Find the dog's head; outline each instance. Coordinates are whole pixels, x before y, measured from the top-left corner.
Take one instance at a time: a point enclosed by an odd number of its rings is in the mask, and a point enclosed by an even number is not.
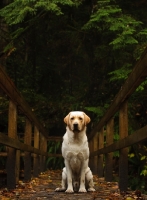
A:
[[[90,118],[83,112],[79,111],[74,111],[70,112],[64,119],[65,124],[66,123],[70,130],[74,132],[75,133],[77,133],[83,130],[88,123],[90,122]]]

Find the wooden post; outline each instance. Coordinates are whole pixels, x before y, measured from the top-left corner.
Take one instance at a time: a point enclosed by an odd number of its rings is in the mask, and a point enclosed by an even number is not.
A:
[[[105,180],[110,182],[111,180],[112,182],[113,176],[113,152],[111,153],[109,153],[105,155]],[[114,129],[114,120],[112,117],[108,122],[106,128],[106,146],[107,146],[113,143]]]
[[[39,155],[35,154],[34,153],[33,167],[33,175],[34,177],[38,177],[39,171]],[[40,149],[39,148],[39,132],[36,126],[34,128],[34,148]]]
[[[89,151],[92,152],[93,152],[93,146],[92,148],[93,142],[93,137],[89,142]],[[89,166],[92,171],[93,171],[93,166],[92,159],[94,158],[90,157],[89,158]]]
[[[47,140],[41,133],[40,136],[40,150],[45,151],[43,152],[47,152]],[[46,157],[41,155],[40,158],[40,171],[43,172],[46,170],[46,165],[45,160],[46,162]]]
[[[98,172],[98,156],[94,156],[93,159],[93,174],[97,174]],[[98,148],[98,133],[94,136],[93,141],[93,149],[95,152]]]
[[[7,150],[8,150],[7,159],[6,167],[7,175],[7,185],[8,189],[14,189],[16,185],[15,174],[15,168],[16,154],[16,150],[10,147],[8,147]],[[10,100],[9,102],[9,106],[8,121],[8,136],[15,139],[17,136],[17,109],[15,104]]]
[[[31,153],[29,152],[25,152],[24,159],[24,180],[26,181],[30,181],[31,179]],[[28,119],[26,118],[25,133],[24,139],[24,143],[28,145],[31,145],[32,133],[32,125]]]
[[[20,150],[16,150],[16,164],[15,168],[16,176],[16,182],[18,185],[19,180],[20,170]]]
[[[119,185],[120,191],[126,191],[128,186],[128,148],[125,148],[120,150],[119,165]],[[128,105],[126,100],[122,105],[119,113],[119,131],[120,139],[122,139],[126,137],[127,135],[128,137]]]
[[[46,152],[47,152],[47,138],[44,137],[44,146],[43,151]],[[43,171],[46,171],[47,167],[46,166],[46,156],[43,156],[43,167],[44,165]]]
[[[103,155],[99,155],[98,158],[98,175],[99,177],[103,177],[104,176],[103,169]],[[98,147],[98,149],[100,149],[104,147],[104,129],[102,128],[98,136],[99,136]]]

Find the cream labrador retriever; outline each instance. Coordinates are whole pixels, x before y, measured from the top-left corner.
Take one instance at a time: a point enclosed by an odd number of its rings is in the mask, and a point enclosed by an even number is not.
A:
[[[62,154],[64,158],[65,168],[63,168],[62,177],[62,188],[56,188],[55,192],[56,191],[64,191],[67,193],[72,193],[75,191],[83,192],[92,191],[96,191],[93,187],[93,176],[91,171],[89,167],[88,168],[89,156],[89,150],[87,138],[86,133],[86,125],[90,122],[90,118],[83,112],[79,111],[73,111],[68,114],[64,119],[64,121],[67,125],[66,130],[66,132],[63,137],[62,150]]]

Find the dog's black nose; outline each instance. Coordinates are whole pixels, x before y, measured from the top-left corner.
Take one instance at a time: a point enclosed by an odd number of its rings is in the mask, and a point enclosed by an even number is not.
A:
[[[74,123],[73,126],[74,124],[74,129],[77,130],[78,130],[78,123]]]

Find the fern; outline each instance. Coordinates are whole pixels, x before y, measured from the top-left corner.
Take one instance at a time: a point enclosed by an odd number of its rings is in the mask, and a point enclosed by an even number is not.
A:
[[[126,64],[120,69],[118,69],[113,71],[107,74],[111,76],[110,81],[111,82],[118,80],[125,80],[128,76],[128,75],[132,70],[128,68],[132,65],[130,64]]]
[[[146,80],[140,84],[136,90],[136,92],[142,91],[145,90],[146,87],[144,86],[147,86],[147,80]]]
[[[34,16],[38,14],[36,13],[40,11],[48,12],[48,11],[52,12],[57,15],[59,15],[63,14],[60,7],[61,5],[76,6],[80,4],[81,2],[68,0],[46,0],[47,1],[41,0],[13,0],[15,1],[11,3],[6,6],[2,9],[0,11],[0,16],[4,18],[9,25],[17,24],[22,22],[26,17],[28,15]]]
[[[138,28],[142,25],[142,22],[136,20],[130,16],[126,15],[124,15],[121,9],[118,5],[116,5],[114,1],[110,1],[108,0],[106,1],[98,1],[97,6],[97,10],[92,14],[90,19],[83,27],[84,30],[96,29],[100,32],[104,31],[107,32],[109,31],[109,34],[113,34],[112,40],[108,43],[114,48],[112,49],[121,49],[121,48],[129,45],[133,45],[138,43],[137,37],[135,37],[135,33],[137,36],[137,32]],[[143,34],[141,35],[146,34],[146,31],[145,31],[141,33]]]
[[[102,107],[103,106],[93,107],[85,107],[86,110],[89,111],[93,112],[95,114],[99,117],[101,117],[105,114],[104,113],[109,106],[110,105],[106,104]]]
[[[86,107],[84,108],[88,111],[90,111],[98,115],[99,116],[103,116],[103,108],[101,107]]]

